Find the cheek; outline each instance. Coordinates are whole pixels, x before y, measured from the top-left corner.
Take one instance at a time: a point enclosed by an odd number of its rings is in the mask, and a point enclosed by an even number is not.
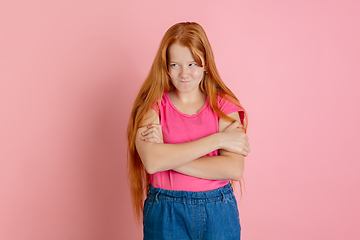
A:
[[[203,77],[204,73],[203,69],[199,69],[195,70],[192,74],[194,79],[195,78],[201,80]]]
[[[173,80],[176,76],[176,72],[174,71],[169,70],[170,79]]]

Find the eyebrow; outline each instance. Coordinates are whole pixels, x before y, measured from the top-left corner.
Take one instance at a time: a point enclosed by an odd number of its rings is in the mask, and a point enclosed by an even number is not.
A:
[[[167,61],[173,63],[179,63],[179,62],[171,60]],[[192,63],[195,62],[196,64],[196,61],[194,59],[193,61],[189,61],[188,63]]]

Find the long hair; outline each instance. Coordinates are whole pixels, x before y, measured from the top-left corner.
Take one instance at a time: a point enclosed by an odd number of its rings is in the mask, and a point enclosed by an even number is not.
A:
[[[204,77],[200,84],[200,89],[208,95],[212,109],[217,113],[219,117],[226,119],[224,120],[234,121],[220,110],[217,104],[217,95],[224,98],[243,108],[236,97],[221,79],[216,66],[212,50],[204,29],[198,24],[194,22],[177,23],[169,28],[163,37],[149,73],[138,94],[134,103],[130,117],[127,131],[128,143],[128,176],[130,183],[132,201],[135,219],[140,223],[143,209],[143,203],[150,181],[150,177],[143,165],[135,146],[135,139],[136,133],[142,122],[145,115],[153,105],[158,104],[158,100],[162,98],[163,94],[175,89],[170,80],[170,75],[168,69],[168,61],[167,57],[168,51],[170,45],[176,43],[189,48],[197,64],[202,67],[201,57],[204,59],[206,72]],[[247,116],[244,109],[244,113],[241,117],[245,132],[247,125]]]

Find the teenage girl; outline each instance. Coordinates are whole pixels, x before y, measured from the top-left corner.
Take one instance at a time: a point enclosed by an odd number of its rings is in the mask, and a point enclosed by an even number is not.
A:
[[[149,74],[136,99],[132,111],[128,128],[128,163],[131,192],[135,215],[139,222],[143,215],[144,239],[167,239],[222,239],[227,240],[240,239],[240,224],[237,206],[230,180],[241,181],[244,167],[244,157],[250,152],[246,130],[247,120],[246,113],[235,96],[222,81],[216,68],[211,47],[204,30],[198,23],[176,23],[164,35]]]

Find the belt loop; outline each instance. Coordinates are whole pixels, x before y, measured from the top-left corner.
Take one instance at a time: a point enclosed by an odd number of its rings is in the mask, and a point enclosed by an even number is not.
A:
[[[219,190],[222,195],[222,202],[225,202],[225,196],[222,189],[220,188]]]
[[[158,195],[160,194],[161,190],[160,188],[159,190],[155,195],[155,201],[158,202]]]

